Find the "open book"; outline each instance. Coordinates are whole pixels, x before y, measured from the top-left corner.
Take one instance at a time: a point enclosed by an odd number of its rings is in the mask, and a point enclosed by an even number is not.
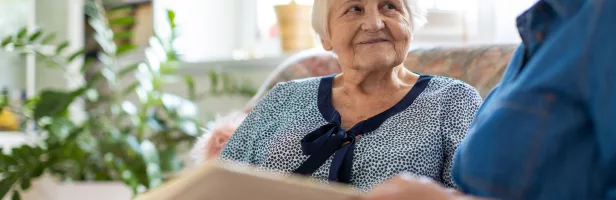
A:
[[[191,170],[168,182],[135,198],[135,200],[239,200],[243,199],[258,200],[319,200],[323,199],[334,200],[349,200],[354,199],[360,195],[350,188],[337,184],[320,184],[310,179],[293,175],[285,176],[276,175],[264,172],[258,172],[249,168],[241,168],[219,163],[211,163],[197,169]]]

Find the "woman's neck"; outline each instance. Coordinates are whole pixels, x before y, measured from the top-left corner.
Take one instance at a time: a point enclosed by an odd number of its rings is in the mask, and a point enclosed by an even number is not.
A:
[[[349,70],[344,70],[343,73],[335,77],[333,87],[342,91],[347,94],[352,94],[362,96],[369,96],[390,93],[393,91],[397,91],[411,88],[419,77],[419,76],[406,69],[402,64],[389,70],[379,71],[360,71],[347,68]]]

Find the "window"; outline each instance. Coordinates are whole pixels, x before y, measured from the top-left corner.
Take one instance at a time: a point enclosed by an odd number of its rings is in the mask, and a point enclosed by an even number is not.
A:
[[[276,33],[275,29],[276,21],[276,15],[274,9],[275,5],[289,4],[292,0],[258,0],[257,12],[258,14],[258,26],[261,31],[260,34],[263,34],[263,36],[268,36],[273,37]],[[430,11],[463,11],[475,8],[477,3],[476,0],[420,0],[423,6],[424,6]],[[314,0],[295,0],[296,3],[306,5],[311,5]]]
[[[471,9],[476,7],[476,0],[421,0],[423,5],[430,11],[459,11]]]
[[[422,5],[428,9],[428,25],[417,34],[417,39],[430,43],[448,40],[451,41],[460,41],[477,31],[467,30],[469,27],[473,27],[477,20],[477,14],[478,0],[419,0]],[[258,38],[262,40],[274,39],[278,36],[276,22],[276,14],[274,10],[274,5],[287,4],[292,0],[258,0],[257,7]],[[296,4],[311,5],[314,0],[295,0]]]
[[[224,60],[242,57],[263,57],[278,56],[281,52],[276,13],[274,9],[274,5],[289,4],[292,0],[223,0],[215,1],[193,0],[185,0],[180,4],[167,0],[154,0],[155,18],[155,29],[164,29],[163,17],[165,7],[175,10],[177,15],[176,19],[181,29],[180,37],[177,42],[178,49],[184,54],[183,59],[187,61],[218,60]],[[435,45],[485,42],[515,42],[516,33],[514,24],[515,16],[521,11],[537,0],[419,0],[428,10],[428,24],[415,35],[415,44]],[[311,5],[314,0],[295,0],[299,5]]]

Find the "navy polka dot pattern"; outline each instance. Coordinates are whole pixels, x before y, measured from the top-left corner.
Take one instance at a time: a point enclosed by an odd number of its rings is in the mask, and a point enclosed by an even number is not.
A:
[[[396,175],[404,172],[419,176],[429,177],[449,187],[454,187],[450,173],[453,155],[457,147],[464,137],[478,108],[482,102],[480,95],[473,87],[456,79],[434,76],[410,106],[385,120],[379,127],[368,133],[364,133],[355,146],[350,184],[359,191],[364,192]],[[220,160],[252,165],[263,170],[289,174],[300,166],[309,156],[303,155],[300,140],[307,134],[328,123],[319,111],[318,94],[319,86],[323,76],[279,83],[256,105],[230,139],[221,154]],[[327,183],[329,169],[332,157],[313,173],[312,177],[321,182]]]

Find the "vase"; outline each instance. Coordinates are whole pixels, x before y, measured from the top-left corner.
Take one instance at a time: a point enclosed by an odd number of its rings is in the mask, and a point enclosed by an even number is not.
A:
[[[311,26],[311,14],[312,6],[308,5],[300,5],[293,1],[290,4],[274,6],[277,18],[277,22],[281,39],[281,48],[284,53],[293,53],[315,47],[315,34]]]

